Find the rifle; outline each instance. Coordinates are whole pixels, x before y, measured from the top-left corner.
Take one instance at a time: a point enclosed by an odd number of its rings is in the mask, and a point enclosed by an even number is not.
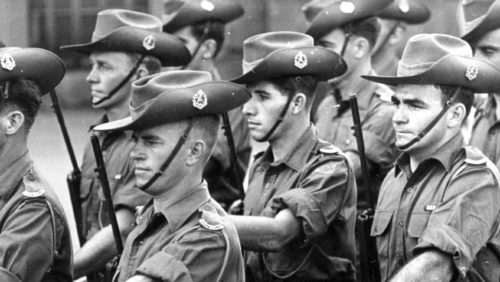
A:
[[[115,212],[113,203],[107,174],[98,137],[94,133],[91,136],[91,142],[97,166],[95,170],[98,174],[99,181],[100,181],[103,193],[105,197],[105,203],[107,206],[110,223],[112,229],[116,247],[118,254],[112,261],[111,264],[106,266],[106,277],[112,277],[118,265],[119,259],[124,248]],[[106,278],[106,281],[111,281],[110,279]]]
[[[58,100],[55,90],[50,91],[50,95],[52,102],[52,107],[56,115],[57,120],[60,126],[61,130],[69,155],[70,159],[73,169],[68,175],[66,179],[69,190],[70,198],[72,204],[76,227],[79,240],[82,245],[85,241],[85,236],[83,233],[82,212],[80,196],[81,172],[78,165],[72,145]]]
[[[233,136],[230,123],[229,117],[227,112],[222,114],[224,134],[225,134],[230,152],[231,164],[233,171],[234,177],[237,187],[240,200],[235,201],[236,204],[232,204],[229,209],[231,214],[243,214],[243,203],[241,200],[245,198],[245,193],[241,179],[238,169],[238,165],[236,150]]]
[[[367,188],[369,208],[363,211],[357,218],[356,226],[358,231],[360,259],[360,269],[361,281],[366,282],[379,282],[381,278],[377,247],[375,238],[370,236],[370,233],[373,222],[375,208],[374,201],[374,197],[372,191],[368,188],[370,184],[366,157],[361,123],[356,94],[352,93],[349,98],[350,102],[353,119],[353,125],[354,135],[356,138],[362,173],[363,182]]]

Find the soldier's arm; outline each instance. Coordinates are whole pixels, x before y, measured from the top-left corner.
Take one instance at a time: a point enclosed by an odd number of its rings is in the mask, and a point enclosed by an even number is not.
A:
[[[74,271],[75,278],[80,277],[94,271],[100,269],[105,266],[107,262],[111,260],[114,256],[118,255],[112,231],[110,224],[97,233],[88,241],[84,244],[80,250],[76,252],[74,262]],[[123,241],[124,241],[133,228],[133,224],[135,220],[135,216],[133,212],[126,208],[121,208],[116,211],[117,221],[120,229]]]
[[[451,281],[454,271],[452,260],[450,256],[442,252],[435,250],[429,250],[414,258],[399,271],[394,278],[389,281],[394,282],[400,282],[427,281],[431,282],[436,281]]]
[[[230,219],[237,229],[242,248],[250,250],[263,251],[275,251],[279,250],[288,243],[301,235],[301,222],[295,217],[290,209],[283,209],[273,218],[261,216],[230,216]]]

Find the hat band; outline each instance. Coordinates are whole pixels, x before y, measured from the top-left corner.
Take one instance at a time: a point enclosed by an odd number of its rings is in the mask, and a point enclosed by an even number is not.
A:
[[[243,74],[245,74],[252,70],[254,68],[260,63],[264,60],[263,59],[259,59],[251,62],[248,62],[244,60],[243,59],[242,64]]]
[[[411,76],[421,74],[431,68],[435,63],[433,62],[418,64],[409,65],[399,60],[397,72],[397,76]]]

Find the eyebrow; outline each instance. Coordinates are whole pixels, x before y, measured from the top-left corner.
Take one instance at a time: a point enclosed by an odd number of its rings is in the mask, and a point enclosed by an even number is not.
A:
[[[395,103],[401,103],[413,105],[418,105],[423,106],[427,105],[423,100],[416,98],[404,98],[404,97],[400,99],[401,98],[396,97],[396,95],[393,95],[391,98],[392,102]]]

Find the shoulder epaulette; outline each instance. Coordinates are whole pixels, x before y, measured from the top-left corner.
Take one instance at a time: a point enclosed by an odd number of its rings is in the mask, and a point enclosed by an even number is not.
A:
[[[338,148],[334,145],[325,141],[321,140],[319,140],[319,149],[318,151],[324,154],[336,154],[340,152],[340,149]]]
[[[21,193],[26,197],[33,198],[42,197],[45,193],[46,192],[35,173],[31,168],[23,177],[23,182],[25,190]]]

